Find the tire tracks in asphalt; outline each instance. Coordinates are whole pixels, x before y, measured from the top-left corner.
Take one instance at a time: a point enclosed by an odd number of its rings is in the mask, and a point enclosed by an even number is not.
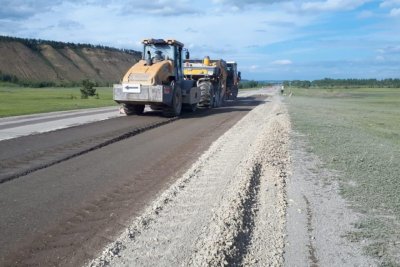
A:
[[[142,133],[149,130],[168,124],[179,119],[178,117],[174,117],[166,120],[161,118],[160,121],[129,130],[126,132],[113,137],[108,138],[98,143],[97,138],[93,140],[87,140],[81,141],[76,143],[68,144],[62,147],[61,156],[53,160],[37,164],[34,166],[20,170],[15,171],[11,173],[0,174],[0,184],[19,178],[39,170],[41,170],[60,163],[96,150],[126,139]],[[20,165],[35,159],[37,155],[34,155],[29,156],[29,155],[24,158],[18,159],[13,159],[3,160],[1,164],[3,171],[7,166],[12,165]],[[46,150],[44,153],[54,154],[55,152],[59,152],[60,148],[55,146],[54,148]],[[80,148],[88,141],[95,144],[85,148]],[[68,151],[75,150],[77,146],[79,151],[68,154]]]

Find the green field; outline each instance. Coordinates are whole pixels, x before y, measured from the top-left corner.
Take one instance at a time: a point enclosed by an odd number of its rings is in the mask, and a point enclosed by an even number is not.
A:
[[[115,105],[117,104],[112,100],[112,88],[108,87],[98,87],[97,92],[99,95],[99,99],[92,97],[88,99],[81,99],[79,87],[66,88],[60,87],[50,88],[29,88],[21,87],[11,84],[2,83],[0,86],[0,117],[31,114],[38,113],[88,108],[92,108]]]
[[[398,266],[400,262],[400,117],[400,89],[375,88],[343,89],[303,89],[289,88],[293,93],[292,97],[286,98],[293,123],[294,130],[305,135],[305,139],[310,146],[310,150],[321,158],[326,168],[339,171],[339,178],[342,194],[356,211],[366,216],[354,226],[354,230],[346,236],[353,242],[363,242],[366,254],[379,258],[384,266]]]

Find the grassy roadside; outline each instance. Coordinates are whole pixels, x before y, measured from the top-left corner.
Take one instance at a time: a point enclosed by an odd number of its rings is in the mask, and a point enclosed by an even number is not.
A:
[[[312,151],[320,157],[329,169],[340,170],[341,193],[351,204],[354,209],[366,216],[354,226],[354,231],[346,235],[352,242],[362,242],[366,253],[380,259],[383,266],[400,266],[400,98],[400,89],[374,89],[370,88],[350,89],[314,89],[292,89],[293,96],[287,100],[292,121],[295,130],[305,135]]]
[[[54,88],[26,88],[17,86],[13,84],[2,83],[0,86],[0,117],[23,115],[46,112],[71,110],[76,109],[91,108],[115,105],[117,104],[112,99],[112,88],[108,87],[98,87],[96,92],[99,93],[99,99],[93,98],[85,99],[81,99],[79,87],[61,88],[60,87]]]

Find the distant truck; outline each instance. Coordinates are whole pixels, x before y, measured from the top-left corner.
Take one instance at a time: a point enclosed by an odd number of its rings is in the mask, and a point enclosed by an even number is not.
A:
[[[189,59],[187,58],[184,63],[184,75],[186,80],[194,80],[201,91],[201,96],[199,106],[212,108],[221,106],[225,100],[236,100],[238,93],[238,89],[241,78],[241,74],[237,69],[237,63],[234,61],[215,60],[211,60],[207,55],[203,60]]]
[[[218,107],[222,105],[225,98],[226,89],[227,73],[227,64],[223,59],[217,60],[211,60],[207,55],[203,60],[191,59],[187,58],[184,62],[184,75],[185,79],[189,81],[191,80],[196,82],[196,86],[200,88],[201,95],[199,103],[199,106],[204,107],[212,108],[213,107]]]
[[[201,96],[200,88],[192,81],[184,79],[183,70],[183,43],[173,39],[145,39],[143,42],[143,52],[142,59],[129,69],[123,78],[121,84],[115,84],[113,88],[113,97],[116,102],[122,104],[125,112],[128,115],[134,114],[141,115],[144,111],[145,105],[150,105],[151,109],[162,110],[165,116],[170,117],[179,116],[183,107],[193,111],[196,110]]]

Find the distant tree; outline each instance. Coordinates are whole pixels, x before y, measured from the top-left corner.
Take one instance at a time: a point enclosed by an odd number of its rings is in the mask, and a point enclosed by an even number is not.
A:
[[[82,81],[82,86],[80,89],[81,93],[81,97],[82,99],[86,99],[90,96],[95,96],[96,94],[96,89],[93,87],[97,85],[96,84],[95,82],[88,80],[90,79],[86,79]],[[97,95],[98,97],[98,94]]]
[[[284,87],[289,87],[290,85],[290,81],[284,81],[283,84]]]
[[[2,73],[2,71],[0,71],[0,81],[8,82],[13,83],[17,83],[19,81],[17,77],[13,75],[7,74]]]
[[[242,80],[239,85],[239,89],[249,88],[253,88],[258,87],[262,85],[263,84],[257,81],[251,80]]]

